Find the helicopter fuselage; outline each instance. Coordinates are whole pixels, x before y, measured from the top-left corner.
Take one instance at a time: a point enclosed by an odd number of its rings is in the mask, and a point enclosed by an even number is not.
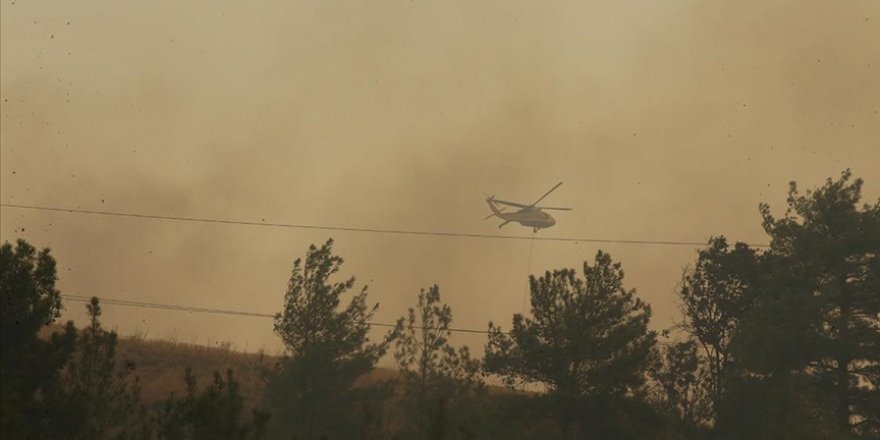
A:
[[[489,205],[495,215],[506,221],[499,226],[500,227],[510,222],[515,222],[528,227],[532,227],[534,230],[552,227],[556,224],[556,220],[549,214],[543,211],[539,208],[531,207],[524,208],[513,212],[503,212],[490,200]]]

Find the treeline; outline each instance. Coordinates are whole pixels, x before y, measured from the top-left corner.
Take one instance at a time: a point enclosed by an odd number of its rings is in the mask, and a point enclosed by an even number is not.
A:
[[[368,340],[369,322],[379,306],[369,302],[366,286],[355,291],[355,279],[335,280],[343,260],[332,252],[332,240],[309,249],[304,259],[295,260],[281,312],[275,316],[274,330],[287,350],[278,364],[261,372],[267,384],[262,409],[246,414],[233,371],[215,373],[213,383],[197,384],[191,371],[181,372],[187,391],[149,409],[141,402],[135,365],[115,360],[116,334],[102,328],[97,298],[88,305],[90,326],[78,330],[70,323],[47,338],[38,332],[58,318],[61,306],[53,257],[23,241],[0,248],[0,293],[2,297],[2,396],[0,406],[3,438],[76,439],[721,439],[880,439],[880,203],[860,205],[862,181],[846,173],[803,195],[792,182],[784,217],[774,217],[766,204],[760,207],[764,228],[772,240],[768,250],[713,237],[683,275],[678,294],[682,313],[671,343],[658,343],[658,334],[648,328],[652,309],[624,284],[624,268],[602,250],[580,270],[561,269],[530,277],[531,306],[529,315],[513,315],[511,326],[489,323],[487,343],[480,357],[449,342],[453,314],[436,285],[421,291],[406,315],[379,341]],[[400,367],[397,379],[367,383],[361,380],[389,352]],[[489,376],[502,380],[509,390],[486,386]],[[539,392],[519,392],[523,384],[537,384]]]

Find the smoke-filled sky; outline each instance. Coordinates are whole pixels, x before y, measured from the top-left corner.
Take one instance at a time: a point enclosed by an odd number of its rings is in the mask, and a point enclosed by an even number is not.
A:
[[[700,241],[719,234],[750,243],[767,243],[756,207],[766,201],[781,215],[790,179],[812,188],[848,168],[866,180],[865,198],[876,201],[880,187],[880,1],[760,1],[452,2],[350,1],[242,2],[4,1],[0,7],[0,84],[2,88],[0,199],[6,203],[163,215],[335,226],[496,234],[498,220],[482,221],[488,211],[482,191],[529,204],[558,181],[566,182],[544,202],[575,209],[554,214],[559,224],[538,236]],[[522,311],[528,273],[581,265],[601,248],[623,263],[627,284],[654,307],[653,328],[667,328],[678,318],[675,291],[684,267],[695,259],[694,247],[428,237],[206,224],[30,211],[3,207],[0,240],[22,237],[40,247],[49,246],[59,261],[62,293],[270,313],[278,312],[293,260],[332,235],[347,274],[370,286],[370,299],[381,304],[376,321],[392,322],[414,304],[419,288],[438,283],[459,327],[484,329],[490,319],[509,328],[511,315]],[[104,321],[123,332],[208,344],[229,340],[242,349],[280,349],[269,319],[195,314],[107,305]],[[458,334],[454,340],[482,353],[483,336]],[[82,320],[84,305],[68,301],[66,317]],[[531,237],[531,230],[510,224],[500,232]]]

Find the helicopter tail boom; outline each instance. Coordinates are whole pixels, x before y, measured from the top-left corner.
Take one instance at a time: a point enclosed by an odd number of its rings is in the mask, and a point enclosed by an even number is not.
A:
[[[486,199],[486,201],[490,209],[493,213],[493,215],[497,215],[501,213],[503,211],[498,208],[495,201],[494,196],[491,196]]]

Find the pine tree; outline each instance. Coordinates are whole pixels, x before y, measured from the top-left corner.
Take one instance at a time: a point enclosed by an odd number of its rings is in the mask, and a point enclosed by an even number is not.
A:
[[[344,438],[353,436],[358,423],[354,418],[358,402],[369,398],[370,390],[354,387],[355,381],[373,368],[386,349],[389,340],[371,344],[368,339],[369,322],[379,305],[368,307],[366,286],[352,297],[347,306],[340,307],[342,296],[355,285],[354,276],[341,282],[331,282],[331,277],[338,272],[343,262],[342,258],[332,254],[333,240],[329,240],[319,248],[311,245],[304,260],[295,260],[282,312],[276,315],[274,329],[286,347],[286,353],[269,385],[269,398],[280,411],[276,419],[287,432],[294,432],[304,439],[310,439],[325,435],[334,435]]]
[[[742,321],[749,312],[758,294],[761,275],[758,254],[744,243],[737,243],[731,248],[724,236],[710,238],[707,248],[699,251],[698,259],[694,267],[686,272],[683,278],[679,296],[683,317],[682,327],[698,345],[702,354],[699,360],[706,365],[712,405],[711,419],[715,418],[715,408],[722,397],[725,377],[732,359],[730,344]]]
[[[266,437],[266,426],[269,419],[269,413],[254,409],[251,423],[242,420],[244,401],[239,391],[239,387],[232,370],[227,370],[225,378],[218,372],[214,373],[213,382],[202,390],[198,390],[196,378],[188,367],[183,375],[186,386],[186,394],[182,399],[172,395],[166,402],[157,419],[157,432],[159,440],[260,440]]]
[[[772,280],[751,318],[749,331],[743,332],[741,356],[745,367],[753,373],[766,377],[783,375],[787,372],[798,371],[817,387],[818,394],[829,398],[838,433],[856,432],[868,435],[880,435],[880,399],[876,379],[880,362],[880,257],[880,202],[859,206],[863,181],[859,179],[851,180],[851,172],[846,169],[837,180],[828,179],[823,186],[801,195],[793,181],[790,186],[785,217],[775,219],[766,203],[761,206],[764,228],[772,239],[764,270]]]
[[[147,418],[145,409],[140,403],[140,390],[138,378],[132,376],[135,366],[130,361],[117,366],[116,353],[118,338],[116,332],[105,330],[99,320],[102,313],[99,299],[94,296],[86,306],[90,325],[81,331],[77,340],[77,348],[65,367],[56,386],[46,391],[43,398],[50,405],[51,419],[46,425],[46,434],[52,438],[85,439],[92,440],[138,438],[145,435]]]
[[[687,340],[662,347],[658,350],[649,374],[652,383],[650,400],[672,421],[671,426],[667,428],[668,438],[696,438],[712,420],[711,413],[711,382],[706,366],[699,355],[698,343],[692,340]]]
[[[530,277],[531,303],[531,319],[516,313],[513,318],[513,327],[509,335],[490,322],[490,333],[484,361],[487,372],[501,375],[507,384],[513,386],[519,381],[540,383],[547,386],[561,404],[560,420],[565,434],[578,416],[577,409],[586,396],[597,406],[595,414],[609,409],[605,403],[624,396],[642,383],[656,335],[647,328],[651,313],[648,305],[637,298],[634,291],[623,288],[624,273],[620,263],[613,263],[609,255],[599,250],[594,264],[584,263],[584,280],[577,278],[574,270],[566,269],[548,272],[540,278]]]
[[[450,434],[450,428],[455,425],[462,425],[461,421],[452,420],[461,414],[450,409],[467,406],[469,394],[482,389],[483,383],[480,374],[480,361],[471,358],[468,348],[464,346],[457,349],[450,345],[448,340],[451,335],[452,310],[449,306],[441,302],[439,288],[435,285],[426,291],[422,290],[419,294],[416,308],[409,308],[407,317],[398,319],[395,331],[397,336],[394,354],[399,366],[404,387],[403,406],[415,438],[426,439],[441,439]]]
[[[76,328],[69,321],[61,332],[54,332],[48,339],[40,338],[38,332],[55,321],[59,317],[62,306],[59,292],[56,288],[56,262],[47,248],[39,252],[24,240],[18,240],[14,248],[8,243],[4,243],[0,249],[0,432],[3,438],[31,439],[44,437],[39,431],[51,415],[47,410],[45,401],[39,397],[56,387],[59,373],[74,350],[76,339]]]

